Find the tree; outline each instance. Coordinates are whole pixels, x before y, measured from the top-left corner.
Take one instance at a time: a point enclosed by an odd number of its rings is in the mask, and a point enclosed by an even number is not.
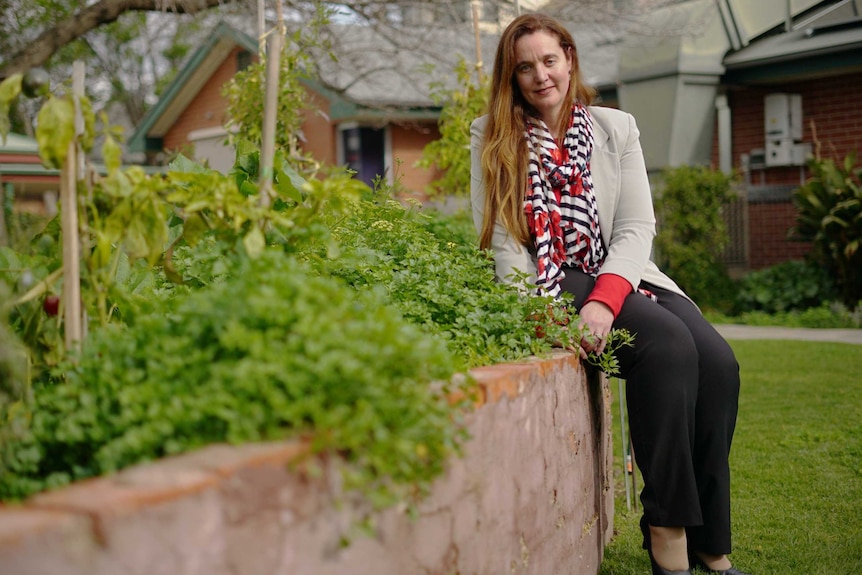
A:
[[[223,4],[226,0],[100,0],[95,3],[84,7],[77,11],[72,11],[69,3],[57,2],[42,2],[41,5],[49,4],[51,9],[58,10],[62,18],[58,18],[35,38],[25,44],[3,63],[0,73],[0,79],[33,67],[41,66],[61,48],[99,27],[113,23],[125,12],[153,12],[160,11],[178,14],[194,14]],[[5,0],[0,7],[0,14],[8,15],[17,4],[12,0]]]

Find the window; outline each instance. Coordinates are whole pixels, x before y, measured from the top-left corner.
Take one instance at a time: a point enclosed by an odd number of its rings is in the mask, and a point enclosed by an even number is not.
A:
[[[241,50],[243,51],[238,52],[236,59],[237,59],[237,71],[239,72],[244,70],[250,66],[252,62],[252,56],[250,52],[246,50]]]
[[[350,169],[356,172],[355,177],[369,185],[373,184],[374,178],[385,175],[386,135],[386,128],[361,127],[357,126],[341,130],[342,146],[344,157],[344,161]]]

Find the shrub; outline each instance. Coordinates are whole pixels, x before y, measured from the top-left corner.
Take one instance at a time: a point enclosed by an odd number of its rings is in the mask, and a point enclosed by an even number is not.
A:
[[[738,310],[742,312],[759,310],[769,313],[806,309],[819,306],[823,303],[832,300],[835,294],[834,284],[828,273],[820,266],[800,261],[791,261],[778,264],[769,268],[748,273],[741,281],[737,299]]]
[[[330,278],[316,277],[290,257],[271,250],[256,260],[241,258],[231,265],[230,279],[176,299],[172,305],[142,317],[132,327],[108,326],[92,335],[76,365],[67,365],[66,382],[38,390],[27,433],[3,446],[0,498],[21,497],[40,489],[115,470],[134,463],[184,451],[212,442],[238,442],[271,439],[313,430],[314,448],[338,451],[355,464],[352,476],[361,488],[382,503],[426,485],[458,443],[459,429],[452,421],[444,387],[432,386],[431,381],[450,379],[454,363],[443,342],[427,335],[384,304],[377,289],[357,292]]]
[[[813,256],[826,267],[834,278],[842,302],[849,307],[854,308],[862,298],[862,236],[862,168],[856,162],[855,154],[850,153],[840,165],[829,159],[823,159],[818,156],[808,162],[812,176],[805,184],[794,191],[793,201],[798,210],[795,228],[791,232],[795,238],[813,242]]]
[[[475,236],[461,223],[438,216],[429,216],[415,208],[407,208],[392,199],[379,202],[361,202],[350,217],[333,225],[333,235],[341,250],[340,258],[326,259],[321,251],[315,260],[322,273],[340,277],[357,290],[384,288],[388,300],[409,320],[445,340],[463,368],[506,361],[550,351],[548,340],[536,338],[535,325],[525,319],[545,310],[552,301],[548,298],[530,298],[496,282],[490,260],[476,248]]]
[[[701,307],[728,310],[732,305],[735,287],[720,259],[722,251],[728,240],[726,228],[722,215],[722,209],[731,199],[731,178],[723,173],[702,167],[685,166],[667,170],[664,174],[661,190],[656,201],[659,227],[655,242],[658,263]]]
[[[480,84],[474,83],[471,69],[462,57],[455,70],[459,86],[449,91],[440,85],[432,85],[432,96],[437,103],[443,105],[439,123],[440,138],[430,143],[424,148],[422,157],[418,165],[425,168],[437,168],[441,176],[429,185],[431,196],[444,195],[466,196],[470,191],[470,124],[484,112],[487,104],[489,79],[486,75]]]

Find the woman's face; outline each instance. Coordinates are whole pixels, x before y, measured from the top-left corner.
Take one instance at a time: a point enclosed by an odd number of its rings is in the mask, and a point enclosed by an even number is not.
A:
[[[519,38],[515,44],[515,76],[520,90],[524,98],[539,114],[544,122],[550,127],[556,126],[564,100],[569,88],[572,65],[571,54],[562,48],[558,37],[545,31],[538,31]]]

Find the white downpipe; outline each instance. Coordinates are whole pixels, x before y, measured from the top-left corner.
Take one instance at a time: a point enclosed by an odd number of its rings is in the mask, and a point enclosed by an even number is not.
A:
[[[717,112],[719,164],[719,168],[723,173],[728,174],[732,172],[732,149],[731,126],[731,112],[726,95],[717,95],[715,103]]]

